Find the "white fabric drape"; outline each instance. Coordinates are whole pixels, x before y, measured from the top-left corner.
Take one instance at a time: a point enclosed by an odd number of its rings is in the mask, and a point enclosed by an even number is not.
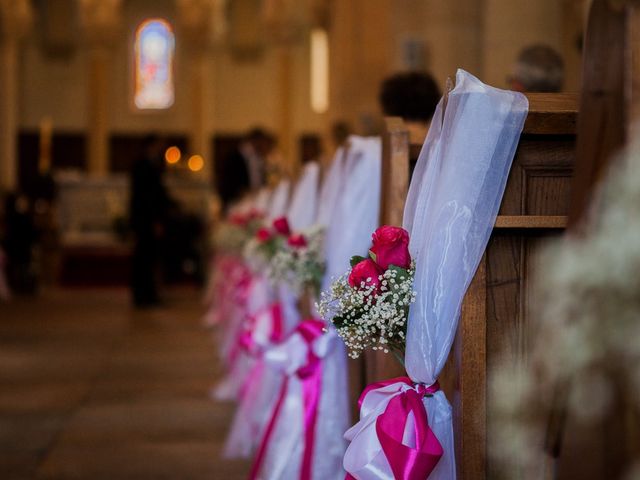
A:
[[[282,179],[277,185],[272,193],[268,210],[268,218],[272,220],[286,215],[289,200],[290,186],[290,181],[287,179]]]
[[[337,203],[340,197],[343,181],[345,177],[343,173],[346,153],[346,149],[340,146],[337,150],[330,166],[324,177],[320,191],[319,202],[317,214],[316,223],[326,227],[331,223]]]
[[[412,179],[404,215],[404,225],[411,235],[410,251],[416,260],[415,289],[418,297],[410,310],[405,361],[408,373],[414,382],[430,385],[436,381],[446,361],[456,332],[462,301],[487,245],[501,202],[511,165],[528,110],[528,101],[524,95],[487,86],[465,71],[458,69],[455,87],[449,94],[446,106],[442,100],[435,113],[432,125],[422,150]],[[450,407],[442,391],[424,399],[431,427],[446,451],[429,480],[455,479],[454,449]]]
[[[325,238],[325,247],[327,267],[322,290],[327,290],[333,280],[349,270],[352,255],[366,255],[371,241],[371,235],[378,226],[381,180],[381,163],[382,149],[380,137],[368,137],[350,136],[348,141],[349,145],[344,164],[341,169],[342,181],[339,186],[339,196],[335,204]]]
[[[266,187],[262,187],[257,194],[253,203],[254,208],[260,212],[266,212],[269,206],[272,192]]]
[[[320,165],[314,161],[306,163],[299,179],[295,185],[287,215],[290,227],[294,231],[298,231],[310,227],[314,222],[317,214],[318,206],[318,192],[320,172]]]
[[[327,268],[325,282],[330,283],[331,276],[336,276],[348,270],[350,255],[367,252],[371,234],[378,225],[381,163],[381,146],[379,138],[350,137],[350,146],[345,158],[344,151],[338,151],[322,186],[317,223],[327,226],[325,241]],[[349,407],[346,351],[343,342],[338,340],[335,331],[331,331],[326,338],[331,338],[330,347],[322,356],[322,387],[316,433],[312,475],[314,480],[343,480],[345,473],[342,464],[346,443],[341,436],[349,425]],[[286,401],[279,420],[275,427],[272,440],[259,479],[284,480],[298,477],[304,445],[304,434],[302,422],[303,408],[299,381],[293,377],[290,382]]]

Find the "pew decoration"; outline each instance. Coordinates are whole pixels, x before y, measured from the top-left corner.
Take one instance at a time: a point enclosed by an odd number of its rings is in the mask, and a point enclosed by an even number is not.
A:
[[[318,295],[325,270],[324,254],[323,247],[324,229],[319,226],[313,226],[299,233],[290,234],[286,243],[281,244],[281,248],[277,250],[271,261],[266,273],[269,279],[275,284],[281,283],[289,286],[295,294],[300,295],[308,288],[313,297]]]
[[[327,321],[331,321],[348,348],[350,357],[357,358],[367,349],[381,350],[387,353],[391,352],[403,363],[409,307],[415,300],[415,292],[413,288],[415,265],[409,252],[409,233],[402,228],[386,225],[377,229],[372,236],[372,243],[367,257],[355,256],[351,257],[351,269],[332,283],[329,290],[322,293],[317,308],[320,315]]]
[[[256,233],[264,221],[264,213],[256,209],[252,209],[247,212],[241,212],[232,214],[215,229],[213,237],[213,246],[217,254],[241,256],[246,244]]]
[[[302,295],[307,288],[314,297],[318,294],[325,270],[323,245],[324,229],[319,226],[312,226],[300,232],[292,232],[286,217],[281,217],[274,220],[270,226],[263,226],[256,231],[254,236],[246,243],[245,252],[245,257],[248,263],[257,271],[263,271],[266,277],[274,286],[283,284],[288,286],[295,295]]]
[[[498,212],[515,152],[528,110],[528,102],[524,95],[487,86],[463,70],[458,70],[455,88],[439,104],[412,178],[404,213],[404,226],[410,234],[409,251],[416,260],[414,283],[417,295],[410,309],[407,326],[405,364],[408,376],[370,385],[360,398],[360,421],[345,433],[345,438],[350,441],[343,463],[349,479],[451,480],[456,478],[453,431],[451,407],[438,385],[438,378],[448,356],[455,336],[463,298],[483,255]]]

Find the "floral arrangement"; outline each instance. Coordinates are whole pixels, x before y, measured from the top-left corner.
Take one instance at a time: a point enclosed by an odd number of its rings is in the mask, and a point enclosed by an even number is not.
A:
[[[287,283],[296,293],[301,294],[308,286],[315,296],[319,293],[325,267],[323,247],[324,230],[320,227],[313,227],[306,231],[289,235],[286,242],[282,242],[272,258],[267,271],[267,275],[272,281]]]
[[[246,212],[232,214],[215,229],[213,237],[213,244],[215,249],[221,252],[235,254],[242,253],[246,243],[253,237],[262,223],[264,216],[262,212],[253,209]]]
[[[245,257],[247,261],[254,269],[264,271],[268,279],[275,283],[284,282],[300,295],[307,286],[318,292],[325,268],[322,249],[323,237],[323,232],[321,228],[314,227],[305,232],[292,232],[287,219],[281,217],[274,220],[270,226],[264,226],[258,229],[253,237],[247,244],[245,250]]]
[[[266,270],[269,266],[270,262],[277,252],[292,234],[287,220],[284,216],[274,220],[271,225],[264,225],[257,229],[253,237],[248,240],[244,249],[244,255],[247,262],[254,270],[261,271]]]
[[[392,352],[401,362],[404,354],[409,307],[415,300],[416,293],[413,289],[415,266],[409,252],[409,233],[400,227],[383,226],[376,230],[372,236],[372,244],[366,257],[354,256],[351,260],[351,269],[332,283],[330,289],[322,293],[317,309],[322,317],[331,321],[349,349],[349,355],[353,358],[358,358],[365,349],[381,350],[387,353]]]
[[[604,432],[602,425],[624,425],[627,430],[611,448],[633,453],[635,465],[625,464],[626,473],[616,478],[640,478],[640,453],[630,447],[634,430],[637,440],[638,410],[640,403],[640,268],[640,217],[637,213],[640,200],[640,144],[636,141],[611,169],[601,185],[580,235],[566,236],[547,245],[541,258],[533,296],[535,335],[527,362],[516,363],[511,356],[506,356],[496,370],[492,384],[493,397],[499,399],[492,413],[496,427],[496,435],[489,451],[507,477],[514,471],[522,479],[540,478],[540,452],[531,446],[547,444],[549,450],[563,449],[561,442],[577,434],[567,429],[572,428],[580,432]],[[572,419],[569,428],[565,418]]]

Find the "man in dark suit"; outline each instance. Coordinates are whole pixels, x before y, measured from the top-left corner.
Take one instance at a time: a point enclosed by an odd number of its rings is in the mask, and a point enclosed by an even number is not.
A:
[[[265,184],[266,168],[266,159],[274,146],[274,138],[264,130],[259,128],[253,128],[245,137],[238,149],[223,159],[222,174],[218,180],[218,190],[225,211],[232,203],[238,200],[246,193],[258,190]]]
[[[161,238],[169,206],[169,196],[163,182],[163,154],[164,142],[156,136],[150,135],[145,140],[143,153],[135,162],[131,173],[130,194],[130,220],[135,240],[133,255],[131,284],[134,303],[136,307],[149,307],[158,304],[159,300],[157,286],[157,268]]]

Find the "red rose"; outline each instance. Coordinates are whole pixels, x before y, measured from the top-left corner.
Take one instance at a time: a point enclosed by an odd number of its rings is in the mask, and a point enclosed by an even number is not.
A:
[[[277,232],[282,235],[287,236],[291,234],[291,231],[286,217],[279,217],[273,221],[273,227],[276,231]]]
[[[372,236],[373,245],[370,251],[377,264],[384,270],[388,269],[390,265],[408,269],[411,263],[411,258],[408,247],[409,245],[409,235],[407,231],[399,227],[389,226],[382,226],[376,230]]]
[[[300,248],[305,247],[308,245],[305,236],[301,234],[295,234],[288,237],[288,245]]]
[[[272,235],[272,233],[269,229],[262,227],[256,233],[256,238],[261,242],[265,242],[271,239]]]
[[[378,291],[381,283],[379,276],[383,274],[384,270],[371,259],[365,259],[354,266],[352,269],[348,279],[349,285],[355,288],[361,288],[363,281],[366,289],[367,286],[374,286],[376,292]]]

